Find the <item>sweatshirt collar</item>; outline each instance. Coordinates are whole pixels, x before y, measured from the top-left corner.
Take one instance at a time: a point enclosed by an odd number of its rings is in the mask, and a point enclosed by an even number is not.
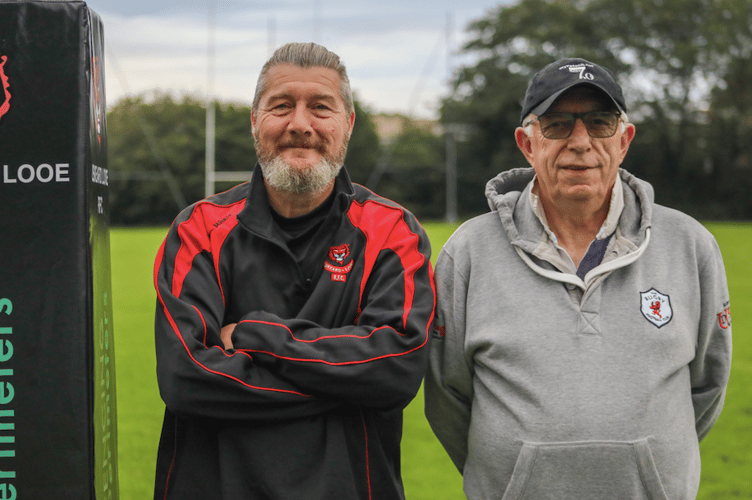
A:
[[[601,240],[610,236],[616,230],[621,215],[624,208],[624,195],[621,180],[618,176],[612,191],[608,215],[596,236],[596,240]],[[540,198],[537,193],[537,174],[531,182],[532,187],[529,191],[529,199],[530,205],[534,213],[539,220],[550,239],[556,244],[559,244],[556,236],[550,229]]]

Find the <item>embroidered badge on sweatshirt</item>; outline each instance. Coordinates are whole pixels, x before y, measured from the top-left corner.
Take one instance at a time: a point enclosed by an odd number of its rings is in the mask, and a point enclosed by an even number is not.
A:
[[[645,292],[641,292],[641,312],[645,318],[659,328],[667,324],[672,319],[673,313],[670,302],[670,297],[660,292],[654,288]]]
[[[718,315],[719,324],[722,329],[727,329],[731,327],[731,321],[730,306],[728,302],[724,306],[724,310],[720,313]]]

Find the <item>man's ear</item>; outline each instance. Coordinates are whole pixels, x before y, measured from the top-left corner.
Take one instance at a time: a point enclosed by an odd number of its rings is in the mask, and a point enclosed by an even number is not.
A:
[[[251,112],[251,119],[252,131],[255,131],[256,125],[256,121],[255,112],[253,109]]]
[[[530,138],[522,127],[518,127],[515,131],[515,139],[518,147],[525,157],[530,164],[533,165],[533,157],[532,142]]]
[[[636,132],[636,128],[634,124],[628,123],[625,130],[621,136],[621,158],[622,162],[626,155],[630,145],[635,136]]]
[[[355,112],[353,111],[350,115],[348,121],[348,139],[351,135],[354,127],[355,116]]]

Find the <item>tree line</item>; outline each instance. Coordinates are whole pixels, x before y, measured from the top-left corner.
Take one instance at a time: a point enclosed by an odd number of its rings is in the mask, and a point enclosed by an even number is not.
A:
[[[495,8],[466,28],[470,39],[461,50],[472,62],[455,70],[451,91],[440,106],[440,121],[448,131],[460,128],[466,132],[457,138],[458,212],[464,218],[489,210],[483,193],[486,181],[501,171],[527,165],[514,141],[514,130],[519,124],[520,103],[531,75],[547,64],[563,57],[581,57],[613,69],[624,89],[630,118],[638,132],[622,167],[655,185],[656,201],[684,211],[702,220],[752,220],[752,79],[752,2],[733,0],[568,0],[522,0],[514,5]],[[170,223],[180,205],[204,198],[205,107],[199,99],[159,94],[127,98],[115,104],[108,113],[109,165],[112,175],[111,218],[114,225]],[[422,219],[442,219],[446,202],[444,171],[446,157],[445,138],[410,123],[389,145],[380,142],[370,111],[356,102],[356,123],[345,163],[353,179],[404,205]],[[252,170],[256,160],[250,129],[250,108],[244,104],[217,103],[216,162],[217,171]]]
[[[109,110],[107,118],[110,180],[110,211],[112,225],[168,225],[182,208],[204,197],[206,107],[204,101],[191,96],[176,97],[168,93],[159,92],[122,99]],[[394,142],[387,146],[381,143],[370,111],[355,99],[356,119],[345,162],[352,181],[365,185],[371,184],[380,194],[402,202],[424,217],[439,219],[443,216],[443,206],[436,203],[434,193],[443,190],[443,139],[423,129],[408,124]],[[257,161],[251,130],[249,105],[233,103],[216,103],[215,171],[243,172],[250,174]],[[220,192],[233,186],[231,182],[216,182],[215,191]],[[389,162],[374,183],[373,174],[385,161]]]

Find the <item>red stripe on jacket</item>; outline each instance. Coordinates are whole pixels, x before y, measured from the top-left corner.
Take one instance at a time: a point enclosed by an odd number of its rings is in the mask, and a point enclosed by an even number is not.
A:
[[[352,224],[366,236],[366,247],[364,253],[364,265],[363,280],[361,284],[358,312],[362,311],[360,305],[368,276],[370,275],[380,251],[384,249],[389,249],[395,252],[400,259],[405,275],[404,283],[405,289],[405,295],[403,317],[403,327],[407,326],[407,319],[412,308],[415,291],[414,276],[425,263],[425,257],[419,250],[419,236],[410,229],[404,218],[403,210],[372,200],[368,200],[363,203],[353,202],[347,214]]]
[[[231,231],[237,224],[237,214],[244,208],[246,199],[244,199],[227,206],[205,202],[199,203],[194,209],[189,219],[179,224],[178,231],[182,244],[176,255],[172,283],[172,292],[174,296],[179,297],[186,277],[192,267],[194,258],[204,250],[213,255],[216,275],[224,303],[224,294],[219,276],[219,251],[213,251],[214,247],[218,250]]]
[[[182,241],[181,246],[176,255],[171,288],[172,295],[178,299],[187,274],[191,271],[194,258],[203,251],[209,251],[214,257],[214,264],[218,284],[224,300],[224,295],[219,278],[219,249],[231,231],[238,223],[235,216],[245,207],[245,198],[230,205],[219,205],[208,202],[202,202],[196,205],[189,219],[179,224],[178,233]],[[167,239],[165,239],[157,253],[154,271],[154,284],[158,300],[170,325],[192,361],[208,372],[229,378],[248,388],[275,392],[295,394],[307,398],[311,396],[302,392],[251,385],[232,375],[214,370],[204,365],[194,357],[162,296],[159,285],[159,270],[163,263]],[[202,314],[195,306],[191,306],[196,312],[206,329],[206,324]],[[206,349],[206,334],[205,330],[204,335],[204,345]],[[212,253],[212,244],[218,249]],[[241,352],[238,354],[249,355]]]

